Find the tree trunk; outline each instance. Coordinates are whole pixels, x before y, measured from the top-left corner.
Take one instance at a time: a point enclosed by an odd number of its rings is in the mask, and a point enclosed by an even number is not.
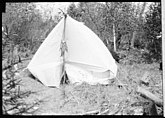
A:
[[[109,39],[107,37],[106,42],[107,46],[109,46]]]
[[[137,33],[136,29],[133,33],[131,41],[131,48],[135,48],[134,47],[135,38]]]
[[[146,6],[146,2],[144,2],[142,8],[141,12],[139,14],[138,23],[136,24],[139,24],[142,19],[142,15],[144,12]],[[135,29],[133,33],[133,35],[131,41],[131,48],[134,48],[134,44],[136,35],[137,35],[137,31],[136,30],[138,29]]]
[[[122,37],[121,33],[119,31],[118,34],[116,37],[116,45],[117,49],[119,49]]]
[[[114,45],[114,50],[116,53],[116,38],[115,29],[115,25],[113,23],[113,33]]]

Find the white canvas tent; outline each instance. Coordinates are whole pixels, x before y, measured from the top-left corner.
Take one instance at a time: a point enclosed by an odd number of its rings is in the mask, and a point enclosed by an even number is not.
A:
[[[41,81],[44,85],[49,86],[54,86],[59,87],[62,75],[63,56],[62,58],[61,53],[60,47],[61,45],[61,41],[65,41],[67,46],[67,51],[66,51],[64,56],[65,60],[65,70],[69,79],[70,83],[79,83],[86,82],[93,85],[99,83],[103,84],[107,84],[108,80],[115,77],[117,72],[117,66],[111,54],[107,48],[98,36],[86,26],[84,24],[73,19],[69,16],[67,14],[67,17],[62,19],[55,27],[50,33],[41,45],[33,57],[31,61],[27,67],[32,74]]]

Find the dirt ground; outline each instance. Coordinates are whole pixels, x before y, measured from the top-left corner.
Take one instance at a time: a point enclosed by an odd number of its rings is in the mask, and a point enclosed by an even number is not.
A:
[[[146,89],[153,93],[161,99],[162,99],[162,72],[158,68],[158,64],[140,64],[135,65],[118,65],[119,69],[117,77],[109,81],[109,85],[99,85],[101,84],[93,85],[89,85],[87,82],[77,86],[73,85],[68,85],[64,86],[59,89],[54,87],[49,87],[45,86],[36,80],[28,76],[27,72],[21,72],[20,77],[21,78],[20,89],[23,92],[30,92],[30,94],[22,100],[27,104],[31,105],[29,104],[35,105],[26,112],[21,115],[89,115],[144,115],[144,107],[143,103],[147,100],[140,96],[136,91],[137,86],[139,85],[139,81],[146,71],[148,71],[150,80],[149,85]],[[162,110],[160,107],[156,107],[160,113],[157,115],[161,115]]]

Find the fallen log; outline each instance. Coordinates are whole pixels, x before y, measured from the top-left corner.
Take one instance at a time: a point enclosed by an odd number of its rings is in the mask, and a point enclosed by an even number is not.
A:
[[[142,95],[143,96],[155,102],[157,105],[162,106],[163,106],[163,101],[152,93],[143,88],[139,86],[138,86],[136,91]]]

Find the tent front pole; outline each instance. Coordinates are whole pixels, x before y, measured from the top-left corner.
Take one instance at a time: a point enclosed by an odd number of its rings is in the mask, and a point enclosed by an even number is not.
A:
[[[61,47],[65,49],[60,51],[64,51],[62,52],[63,60],[62,73],[62,77],[64,77],[64,81],[63,79],[64,83],[66,81],[65,70],[65,54],[66,48],[67,44],[66,46],[65,36],[65,31],[66,23],[66,19],[67,15],[65,13],[64,16],[64,26],[63,33],[62,46],[64,46],[66,47]]]

